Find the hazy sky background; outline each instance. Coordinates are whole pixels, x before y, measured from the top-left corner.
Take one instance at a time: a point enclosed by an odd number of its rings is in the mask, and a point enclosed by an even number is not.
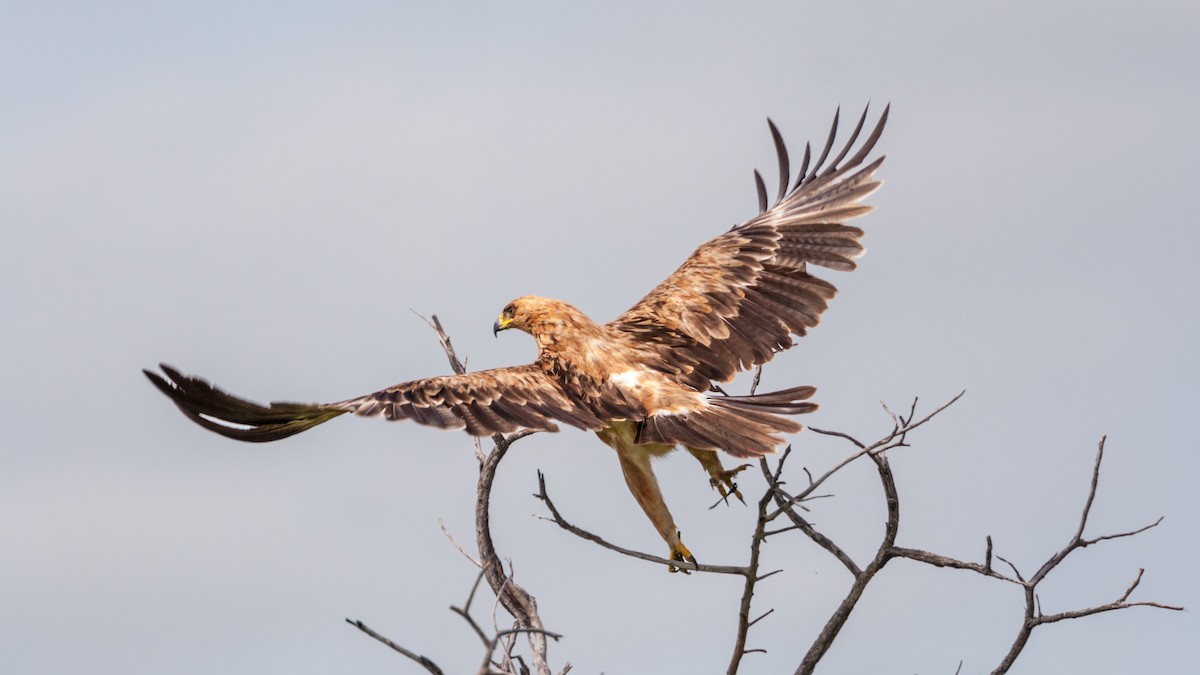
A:
[[[1110,439],[1089,535],[1133,529],[1166,515],[1159,529],[1077,552],[1040,587],[1047,613],[1114,601],[1142,566],[1147,574],[1133,597],[1196,606],[1198,337],[1195,188],[1200,172],[1199,6],[1196,2],[816,3],[478,3],[451,7],[409,3],[5,3],[0,6],[0,308],[3,318],[0,471],[0,670],[13,673],[388,673],[420,670],[342,622],[356,617],[455,672],[473,672],[481,656],[473,633],[447,606],[463,602],[476,573],[440,532],[438,519],[469,544],[476,465],[468,436],[372,420],[345,419],[281,443],[251,447],[212,435],[187,422],[138,372],[163,360],[254,399],[337,400],[448,369],[434,336],[409,310],[439,314],[472,369],[528,362],[533,341],[515,332],[494,341],[489,326],[508,299],[530,293],[562,297],[601,321],[615,317],[666,275],[699,243],[754,214],[753,167],[775,180],[768,114],[798,154],[806,140],[822,141],[834,109],[893,103],[875,212],[863,220],[869,252],[853,275],[825,273],[842,291],[817,330],[767,369],[764,387],[816,384],[822,409],[807,422],[873,440],[890,424],[878,404],[930,407],[967,388],[966,398],[892,456],[904,510],[899,544],[980,561],[985,538],[1029,575],[1075,531],[1098,437]],[[587,433],[572,431],[522,440],[500,468],[494,503],[495,541],[562,640],[550,656],[582,673],[725,672],[741,586],[733,577],[675,574],[601,550],[531,516],[539,468],[568,518],[618,543],[658,553],[663,545],[626,490],[612,452]],[[1003,657],[1022,620],[1020,590],[975,576],[895,560],[874,583],[825,662],[824,673],[920,673],[987,672]],[[1037,629],[1015,672],[1184,673],[1195,669],[1196,614],[1135,609]],[[806,540],[776,538],[763,564],[786,571],[760,586],[755,608],[777,611],[753,629],[746,673],[790,672],[849,585],[845,569]],[[741,565],[754,513],[743,506],[706,511],[714,497],[694,460],[678,454],[657,468],[684,539],[703,562]],[[865,463],[836,479],[812,513],[817,525],[865,562],[878,540],[885,514],[874,471]],[[791,478],[832,465],[849,449],[843,441],[800,434]]]

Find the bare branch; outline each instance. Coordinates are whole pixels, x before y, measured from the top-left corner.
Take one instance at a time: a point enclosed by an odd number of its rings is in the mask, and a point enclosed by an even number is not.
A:
[[[900,547],[892,547],[890,552],[894,557],[905,558],[942,568],[952,568],[973,571],[981,575],[1024,586],[1024,582],[998,573],[992,570],[990,566],[967,562],[922,550]]]
[[[464,619],[478,636],[485,647],[489,647],[493,646],[493,642],[489,639],[482,629],[477,623],[469,614],[467,610],[451,605],[450,609]],[[487,654],[490,658],[492,652],[489,648]]]
[[[346,618],[346,622],[354,626],[371,637],[379,641],[399,653],[418,663],[429,672],[438,675],[445,675],[440,667],[427,657],[415,653],[397,644],[388,638],[378,633],[360,621]]]
[[[870,582],[892,558],[904,558],[940,568],[964,570],[1019,586],[1026,599],[1020,630],[994,673],[1007,673],[1027,643],[1034,628],[1040,625],[1138,606],[1180,611],[1182,607],[1149,601],[1129,600],[1141,582],[1142,569],[1116,601],[1091,607],[1043,615],[1037,586],[1075,550],[1112,539],[1131,537],[1158,526],[1163,518],[1134,530],[1085,538],[1092,506],[1095,502],[1106,439],[1100,438],[1088,492],[1074,535],[1027,580],[1010,560],[996,554],[989,534],[981,564],[918,549],[896,546],[900,516],[899,495],[886,452],[908,446],[908,433],[923,426],[965,395],[965,390],[918,420],[916,397],[906,412],[898,414],[881,402],[892,423],[890,431],[869,445],[847,433],[809,427],[813,433],[841,438],[855,445],[854,451],[817,476],[803,467],[809,483],[794,496],[784,489],[782,474],[791,446],[781,454],[773,470],[765,459],[759,465],[768,485],[758,503],[758,516],[751,540],[749,561],[746,566],[705,565],[671,560],[618,546],[565,520],[549,496],[544,475],[539,471],[537,498],[544,502],[553,522],[574,535],[621,554],[682,570],[743,576],[743,591],[733,654],[727,672],[736,674],[746,654],[767,650],[747,648],[748,630],[774,612],[773,607],[751,619],[751,606],[757,585],[781,570],[759,573],[763,543],[771,536],[798,530],[841,562],[854,578],[846,595],[812,643],[795,672],[811,674],[837,638]],[[529,635],[533,670],[539,675],[551,675],[546,656],[547,640],[561,637],[543,628],[534,597],[514,582],[511,568],[506,572],[494,548],[490,533],[489,500],[498,465],[512,444],[535,431],[521,430],[511,435],[494,434],[494,447],[489,453],[476,443],[480,468],[476,506],[476,531],[479,559],[472,558],[438,521],[455,548],[482,569],[463,607],[450,608],[465,619],[487,650],[479,674],[492,674],[498,666],[505,674],[531,673],[521,656],[513,654],[517,635]],[[865,455],[875,464],[886,501],[887,515],[883,535],[871,561],[862,567],[828,537],[819,532],[804,516],[804,502],[818,497],[817,490],[836,473]],[[471,606],[481,580],[486,578],[498,602],[514,619],[514,627],[489,634],[471,617]],[[458,357],[436,314],[426,321],[436,334],[456,373],[465,372],[465,365]],[[356,621],[346,621],[425,667],[429,672],[442,673],[432,661],[399,646]],[[792,524],[768,530],[768,524],[784,514]],[[755,373],[750,392],[757,390],[763,373],[760,366]],[[1011,569],[1011,576],[992,568],[996,559]]]
[[[900,513],[899,500],[894,478],[886,456],[870,454],[870,458],[875,462],[885,496],[888,514],[883,538],[872,561],[857,575],[846,596],[815,639],[795,672],[799,675],[810,675],[835,641],[867,586],[892,557],[890,552],[893,547],[898,533]]]
[[[479,560],[472,556],[458,543],[450,532],[441,518],[438,518],[438,523],[444,534],[451,543],[460,553],[477,567],[483,567]],[[477,579],[476,586],[479,584]]]
[[[1144,567],[1138,571],[1134,580],[1120,597],[1114,602],[1089,608],[1048,615],[1040,615],[1035,618],[1035,624],[1038,625],[1087,616],[1104,612],[1142,606],[1178,611],[1184,611],[1183,607],[1164,604],[1150,601],[1128,602],[1128,598],[1138,586],[1144,573]]]
[[[476,577],[463,608],[451,606],[450,609],[465,619],[481,640],[485,647],[489,647],[488,656],[494,651],[495,641],[488,638],[482,629],[470,615],[470,609],[476,593],[483,578],[482,570]]]
[[[488,649],[483,662],[478,672],[481,675],[488,675],[492,672],[490,668],[492,657],[496,650],[507,638],[521,634],[537,635],[543,639],[549,637],[557,641],[563,636],[546,630],[519,627],[499,631],[487,646]],[[506,661],[514,643],[509,639],[509,646],[504,650]],[[510,662],[505,669],[508,674],[512,672]],[[562,672],[567,672],[570,668],[569,664]],[[527,668],[522,667],[522,672],[528,672]]]
[[[861,449],[857,452],[853,453],[831,468],[815,480],[811,480],[809,486],[792,498],[789,502],[796,503],[804,499],[826,480],[846,466],[865,455],[873,456],[894,446],[890,445],[894,440],[923,425],[959,400],[965,394],[965,389],[951,399],[915,423],[910,421],[893,429],[889,434],[869,445],[863,444],[847,434],[819,429],[809,426],[810,430],[819,434],[842,437],[850,441]],[[770,515],[771,520],[785,512],[786,508],[782,506]]]
[[[592,533],[576,526],[563,517],[548,495],[544,474],[538,471],[539,491],[533,496],[545,503],[551,514],[551,518],[542,518],[553,522],[574,535],[597,544],[602,547],[627,556],[660,564],[690,572],[695,571],[723,574],[748,575],[750,569],[746,567],[711,565],[667,559],[615,545]]]
[[[1164,517],[1159,517],[1156,521],[1135,530],[1119,533],[1099,536],[1092,539],[1084,539],[1079,541],[1079,548],[1083,548],[1099,542],[1115,539],[1133,536],[1141,533],[1158,526],[1163,521]]]
[[[1109,604],[1047,615],[1041,613],[1039,597],[1035,589],[1053,570],[1075,550],[1106,540],[1132,536],[1157,526],[1163,519],[1133,531],[1109,535],[1103,535],[1089,540],[1083,538],[1091,508],[1095,500],[1106,441],[1106,437],[1102,436],[1099,442],[1091,476],[1090,486],[1077,528],[1070,540],[1063,548],[1050,557],[1028,581],[1016,576],[1023,582],[1026,604],[1023,622],[1008,652],[993,673],[1002,674],[1009,670],[1026,645],[1033,630],[1039,625],[1137,606],[1145,606],[1178,611],[1184,608],[1153,602],[1128,602],[1129,597],[1139,584],[1143,571],[1139,570],[1138,575],[1119,599]],[[1006,560],[997,556],[1001,560],[1010,565],[1016,574],[1016,568]]]
[[[1081,540],[1087,521],[1097,490],[1100,471],[1106,439],[1106,436],[1102,436],[1098,444],[1097,454],[1094,463],[1089,492],[1083,509],[1079,525],[1072,541],[1077,541]]]
[[[457,374],[463,374],[467,372],[464,363],[457,356],[451,342],[449,337],[444,330],[436,314],[431,316],[431,318],[427,318],[414,310],[410,309],[413,313],[427,323],[434,331],[449,361],[452,370]]]
[[[1130,585],[1118,600],[1118,602],[1125,602],[1136,588],[1140,585],[1140,582],[1144,573],[1144,568],[1139,568],[1137,575]]]
[[[772,497],[772,491],[769,485],[757,505],[757,519],[750,546],[750,560],[747,567],[738,613],[738,625],[735,636],[735,644],[726,675],[735,675],[744,656],[748,653],[746,647],[749,629],[757,622],[770,613],[770,611],[754,620],[750,620],[750,609],[757,583],[774,573],[758,576],[762,544],[766,541],[765,528],[769,521],[766,518],[766,512]],[[760,459],[759,464],[762,471],[769,475],[767,459]]]
[[[819,434],[843,438],[849,441],[861,449],[865,449],[866,445],[859,441],[855,438],[843,432],[827,430],[814,427],[810,425],[807,427],[809,431]],[[810,484],[812,481],[810,473]]]
[[[833,555],[855,578],[862,573],[861,569],[849,555],[829,538],[816,530],[801,514],[796,512],[794,506],[794,499],[776,484],[771,490],[776,504],[793,524],[794,528],[799,529],[815,543]]]
[[[484,575],[498,600],[516,621],[518,628],[529,629],[533,646],[532,653],[535,668],[540,675],[551,675],[546,658],[545,628],[538,613],[536,599],[506,575],[491,538],[489,503],[496,470],[512,442],[499,433],[497,442],[481,467],[477,489],[476,512],[476,537]]]
[[[507,436],[498,433],[493,435],[494,446],[491,452],[485,454],[477,443],[476,456],[481,462],[476,494],[476,536],[480,567],[498,601],[516,621],[516,631],[531,635],[533,663],[539,675],[552,675],[546,659],[546,632],[537,610],[536,599],[507,575],[495,550],[490,531],[490,495],[498,465],[514,442],[531,434],[533,430],[522,430]],[[434,330],[455,374],[466,373],[465,366],[457,356],[449,338],[435,314],[425,321]]]
[[[774,612],[774,607],[748,623],[749,627],[754,625]]]
[[[995,557],[1002,562],[1009,566],[1009,567],[1017,578],[1023,585],[1027,582],[1013,563],[1003,557],[996,555]]]
[[[1096,495],[1106,440],[1106,436],[1102,436],[1099,442],[1091,476],[1090,488],[1087,495],[1078,526],[1071,540],[1059,551],[1046,561],[1030,580],[1033,585],[1037,584],[1062,562],[1073,551],[1102,541],[1133,536],[1155,527],[1164,520],[1161,517],[1153,523],[1131,531],[1108,535],[1104,535],[1091,539],[1084,539],[1083,535]]]
[[[894,430],[899,431],[904,426],[903,419],[896,415],[889,407],[886,402],[880,401],[880,404],[884,411],[888,414],[892,421]]]
[[[1061,620],[1079,618],[1104,612],[1135,607],[1149,607],[1177,611],[1184,611],[1185,607],[1168,605],[1149,601],[1141,601],[1132,603],[1116,602],[1085,609],[1040,616],[1035,619],[1037,625],[1056,622]]]

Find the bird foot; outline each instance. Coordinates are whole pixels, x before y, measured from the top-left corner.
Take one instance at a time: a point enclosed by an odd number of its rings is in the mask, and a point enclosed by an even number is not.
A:
[[[688,548],[680,541],[671,547],[668,556],[671,560],[696,564],[696,560]],[[668,571],[672,573],[681,572],[685,574],[690,574],[689,570],[683,567],[669,566]]]
[[[745,502],[736,482],[734,480],[737,474],[751,466],[750,464],[743,464],[739,466],[728,470],[710,471],[710,485],[718,491],[722,498],[726,498],[731,494],[744,504]]]

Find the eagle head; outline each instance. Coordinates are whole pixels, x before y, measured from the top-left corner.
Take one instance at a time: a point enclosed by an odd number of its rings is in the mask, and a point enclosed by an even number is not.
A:
[[[493,326],[494,335],[505,329],[515,328],[535,336],[557,333],[567,326],[574,327],[592,323],[578,309],[564,302],[536,296],[523,296],[512,301],[504,308]]]

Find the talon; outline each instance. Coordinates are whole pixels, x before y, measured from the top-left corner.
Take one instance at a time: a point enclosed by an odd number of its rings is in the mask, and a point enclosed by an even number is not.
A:
[[[673,546],[669,552],[669,559],[682,562],[686,562],[696,564],[695,558],[683,543],[680,541]],[[668,571],[672,573],[681,572],[685,574],[691,574],[688,569],[681,567],[669,566]]]
[[[717,489],[722,498],[726,498],[731,494],[744,504],[746,503],[739,489],[737,484],[733,479],[737,474],[751,466],[750,464],[743,464],[739,466],[728,470],[714,471],[710,473],[710,485]]]

